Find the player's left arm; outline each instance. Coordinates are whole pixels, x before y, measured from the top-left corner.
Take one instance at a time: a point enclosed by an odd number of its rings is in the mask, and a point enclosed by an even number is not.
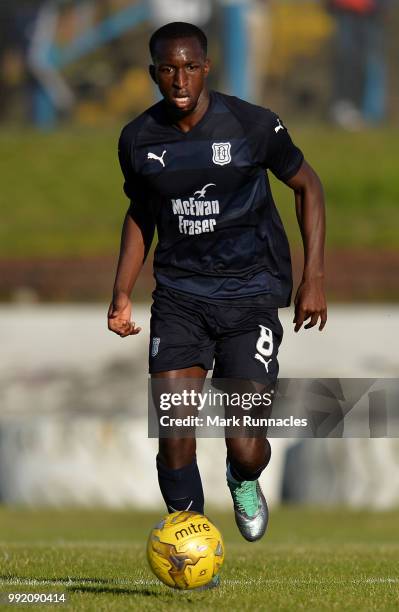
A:
[[[313,327],[320,321],[319,330],[323,329],[327,320],[327,308],[324,284],[324,255],[325,233],[325,209],[323,187],[317,174],[307,162],[304,160],[299,170],[291,179],[285,181],[288,186],[294,190],[295,195],[296,213],[302,237],[304,252],[304,267],[302,279],[297,290],[294,302],[295,306],[294,331],[298,332],[306,320],[311,319],[303,328],[307,329]]]

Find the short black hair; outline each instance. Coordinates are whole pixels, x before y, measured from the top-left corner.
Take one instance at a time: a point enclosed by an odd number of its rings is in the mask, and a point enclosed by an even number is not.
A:
[[[154,32],[150,38],[149,45],[151,56],[154,60],[157,45],[160,41],[187,38],[197,38],[205,57],[207,54],[207,38],[203,31],[198,27],[192,24],[184,22],[171,22],[161,27]]]

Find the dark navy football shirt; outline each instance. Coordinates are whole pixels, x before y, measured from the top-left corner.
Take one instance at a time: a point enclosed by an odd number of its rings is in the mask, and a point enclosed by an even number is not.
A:
[[[169,123],[162,100],[123,128],[119,143],[119,157],[125,180],[124,189],[131,202],[129,213],[142,230],[148,244],[156,226],[158,233],[158,242],[154,256],[154,273],[157,285],[212,301],[235,301],[241,305],[261,304],[266,306],[281,307],[289,305],[292,288],[290,252],[285,232],[273,199],[266,170],[270,169],[280,180],[286,181],[296,174],[303,161],[303,154],[293,143],[285,127],[277,115],[269,110],[217,92],[210,92],[210,104],[203,118],[187,134]]]

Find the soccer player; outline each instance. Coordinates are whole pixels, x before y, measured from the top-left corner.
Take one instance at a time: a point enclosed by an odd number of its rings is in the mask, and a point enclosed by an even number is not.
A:
[[[108,317],[108,328],[122,337],[138,334],[140,330],[132,320],[131,293],[157,228],[158,240],[154,258],[155,290],[153,294],[149,370],[154,381],[161,378],[167,389],[183,378],[197,381],[200,390],[208,371],[214,367],[213,378],[241,380],[267,389],[276,381],[278,372],[277,352],[284,332],[278,318],[278,308],[289,306],[292,292],[291,264],[288,242],[272,196],[267,174],[267,169],[294,191],[297,215],[304,246],[304,271],[295,299],[295,330],[317,326],[322,330],[327,320],[323,270],[325,223],[323,192],[319,178],[293,143],[282,120],[272,111],[215,91],[209,91],[206,84],[210,67],[205,34],[194,25],[179,22],[168,24],[157,30],[150,39],[152,62],[149,72],[164,98],[123,128],[119,143],[119,158],[125,181],[124,190],[131,203],[124,220],[119,261]],[[265,437],[227,437],[227,483],[232,496],[237,524],[242,535],[250,542],[264,535],[268,518],[267,504],[257,480],[271,458],[270,444]],[[160,438],[157,465],[160,489],[169,511],[192,510],[204,513],[204,499],[200,475],[197,467],[195,436]]]

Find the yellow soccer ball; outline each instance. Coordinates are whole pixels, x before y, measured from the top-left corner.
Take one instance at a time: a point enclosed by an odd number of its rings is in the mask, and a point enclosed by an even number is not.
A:
[[[178,589],[192,589],[208,584],[219,571],[224,561],[224,545],[220,532],[206,516],[190,511],[179,511],[165,516],[151,531],[148,539],[147,550],[147,557],[151,568],[155,575],[166,585]]]

